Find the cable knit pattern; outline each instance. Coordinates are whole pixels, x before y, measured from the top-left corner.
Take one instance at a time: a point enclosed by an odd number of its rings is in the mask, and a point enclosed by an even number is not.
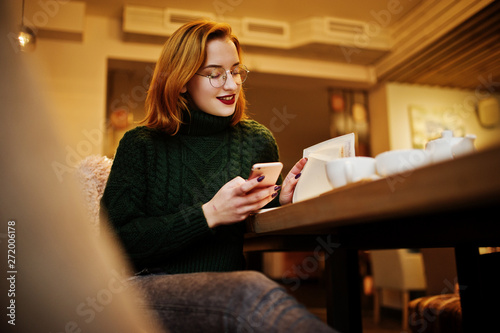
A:
[[[182,126],[178,134],[173,137],[157,130],[141,126],[126,133],[119,145],[102,200],[112,224],[137,270],[147,269],[160,269],[169,273],[182,273],[206,271],[230,271],[244,268],[242,251],[243,243],[244,224],[240,223],[209,229],[201,207],[210,200],[225,183],[237,176],[247,178],[253,163],[279,161],[278,148],[270,131],[262,125],[252,120],[244,120],[235,126],[230,126],[230,117],[218,117],[195,110],[191,112],[190,123]],[[270,205],[277,205],[277,199]]]

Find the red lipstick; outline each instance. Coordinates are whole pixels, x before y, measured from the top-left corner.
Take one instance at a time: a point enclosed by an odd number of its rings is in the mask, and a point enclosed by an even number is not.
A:
[[[235,103],[235,96],[234,94],[232,95],[228,95],[217,97],[220,101],[226,105],[231,105]]]

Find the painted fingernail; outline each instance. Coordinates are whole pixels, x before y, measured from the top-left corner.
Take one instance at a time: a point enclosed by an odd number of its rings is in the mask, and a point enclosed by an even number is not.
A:
[[[271,196],[273,198],[275,198],[278,194],[278,192],[274,192]]]
[[[301,173],[300,173],[296,175],[295,178],[296,179],[298,179],[301,175]]]
[[[276,187],[275,185],[274,191],[277,191],[281,189],[283,187],[281,185],[277,185]]]
[[[263,175],[257,178],[258,183],[259,182],[260,182],[266,177]]]

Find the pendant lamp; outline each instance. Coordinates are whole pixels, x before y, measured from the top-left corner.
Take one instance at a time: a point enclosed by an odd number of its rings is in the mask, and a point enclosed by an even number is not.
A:
[[[21,51],[25,52],[29,52],[34,51],[34,50],[36,46],[36,36],[33,30],[29,27],[24,25],[24,10],[25,0],[23,0],[22,5],[22,9],[21,28],[18,37],[19,47]]]

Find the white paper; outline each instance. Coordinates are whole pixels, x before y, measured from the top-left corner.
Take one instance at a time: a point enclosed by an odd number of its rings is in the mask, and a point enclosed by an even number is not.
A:
[[[345,135],[324,141],[308,148],[304,149],[303,156],[309,158],[303,170],[295,189],[292,201],[294,203],[318,196],[333,189],[333,187],[330,183],[327,176],[326,167],[327,162],[338,158],[355,156],[355,136],[353,132]]]
[[[309,157],[310,154],[315,153],[319,153],[323,155],[328,156],[332,158],[347,157],[351,157],[355,156],[355,137],[354,133],[350,133],[338,137],[327,140],[307,148],[303,152],[303,157]]]

